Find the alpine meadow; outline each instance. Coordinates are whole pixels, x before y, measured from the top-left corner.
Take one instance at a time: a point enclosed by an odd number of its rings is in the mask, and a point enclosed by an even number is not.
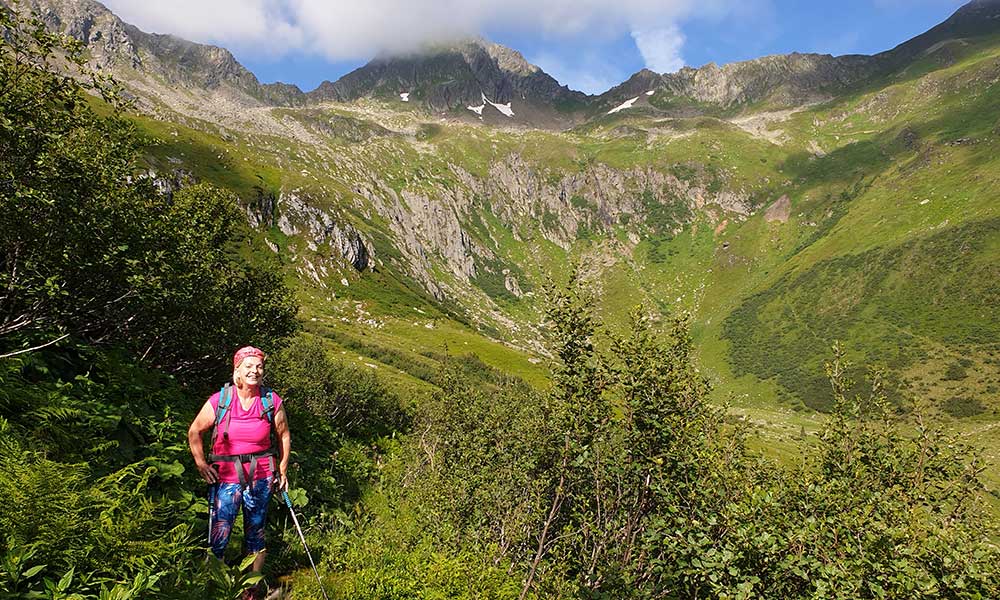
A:
[[[286,83],[263,83],[227,50],[137,28],[93,0],[0,0],[0,599],[625,599],[1000,599],[1000,0],[973,0],[924,34],[875,55],[784,54],[660,74],[646,68],[599,95],[573,91],[511,49],[481,37],[440,40],[409,53],[385,54],[309,92]],[[239,518],[223,561],[208,554],[215,513],[188,443],[194,417],[229,378],[233,351],[249,344],[266,352],[265,385],[280,394],[292,437],[286,500],[273,498],[266,516],[267,561],[258,573]]]

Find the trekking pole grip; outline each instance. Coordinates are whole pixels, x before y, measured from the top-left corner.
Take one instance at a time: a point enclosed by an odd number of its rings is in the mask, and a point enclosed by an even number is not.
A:
[[[288,494],[287,490],[283,490],[282,493],[283,498],[285,503],[289,509],[290,510],[292,510],[292,503]]]

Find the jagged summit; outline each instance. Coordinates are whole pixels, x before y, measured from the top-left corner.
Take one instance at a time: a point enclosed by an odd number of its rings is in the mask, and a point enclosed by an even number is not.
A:
[[[400,55],[382,55],[334,82],[325,82],[306,96],[312,101],[349,101],[365,97],[392,99],[420,104],[434,111],[456,111],[460,114],[492,115],[493,111],[473,110],[489,104],[507,106],[516,115],[557,118],[560,110],[584,103],[587,98],[585,94],[571,90],[528,61],[516,50],[477,37],[431,45],[418,51]],[[503,110],[500,115],[510,116]]]

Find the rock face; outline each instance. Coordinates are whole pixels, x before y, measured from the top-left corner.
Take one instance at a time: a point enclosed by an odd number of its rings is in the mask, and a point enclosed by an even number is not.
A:
[[[344,258],[359,272],[365,272],[371,265],[368,247],[359,233],[348,225],[341,227],[335,223],[327,232],[332,245],[336,247]]]
[[[301,194],[297,191],[281,192],[277,202],[277,210],[280,214],[276,224],[286,236],[303,235],[308,241],[310,250],[319,251],[321,246],[327,245],[338,253],[331,258],[340,259],[359,272],[374,268],[374,256],[371,245],[348,221],[338,221],[329,213],[315,207],[316,201]]]
[[[124,66],[140,70],[143,66],[138,47],[129,30],[131,26],[125,23],[99,3],[86,0],[28,0],[15,5],[21,10],[27,10],[39,16],[49,29],[61,31],[85,44],[90,54],[90,64],[102,70]],[[12,6],[4,0],[0,4]]]
[[[407,190],[398,191],[379,180],[353,190],[388,226],[403,260],[396,263],[438,300],[457,297],[456,286],[474,284],[482,277],[496,278],[513,297],[522,297],[525,293],[517,276],[517,265],[503,264],[500,245],[488,228],[474,225],[488,211],[519,241],[540,235],[550,242],[568,250],[584,234],[608,235],[623,226],[632,245],[652,232],[677,234],[699,211],[707,215],[723,215],[732,220],[741,220],[753,210],[747,195],[737,190],[708,191],[709,185],[682,180],[651,168],[615,169],[599,163],[579,172],[558,176],[514,153],[495,163],[485,176],[476,176],[453,164],[449,167],[458,184],[423,189],[420,193]],[[442,280],[434,266],[449,273],[447,280]],[[655,216],[666,213],[672,215],[668,220]]]
[[[147,34],[130,25],[126,25],[126,30],[147,58],[143,64],[147,72],[165,77],[169,83],[197,89],[217,90],[249,104],[278,105],[292,105],[304,103],[304,95],[297,86],[279,83],[273,84],[261,84],[253,74],[240,64],[228,50],[215,46],[193,43],[171,35]]]
[[[719,67],[712,63],[698,69],[684,68],[676,73],[663,75],[663,88],[671,93],[699,101],[728,107],[734,105],[766,100],[782,105],[795,105],[826,98],[877,72],[878,62],[867,56],[852,56],[834,57],[826,55],[792,53],[788,55],[770,56],[749,61],[734,63]]]
[[[603,109],[618,105],[625,99],[641,95],[654,89],[659,97],[672,97],[725,108],[762,101],[781,106],[796,106],[827,98],[879,72],[882,62],[872,57],[856,55],[834,57],[827,55],[794,53],[786,55],[777,55],[719,66],[713,63],[697,68],[685,67],[675,73],[659,75],[647,70],[636,73],[626,82],[602,95],[594,102]]]

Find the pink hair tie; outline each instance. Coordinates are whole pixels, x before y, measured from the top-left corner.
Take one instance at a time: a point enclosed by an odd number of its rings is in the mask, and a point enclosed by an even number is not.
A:
[[[265,359],[265,355],[263,351],[253,346],[246,346],[236,351],[233,358],[233,367],[236,368],[245,358],[252,357],[258,357],[263,360]]]

